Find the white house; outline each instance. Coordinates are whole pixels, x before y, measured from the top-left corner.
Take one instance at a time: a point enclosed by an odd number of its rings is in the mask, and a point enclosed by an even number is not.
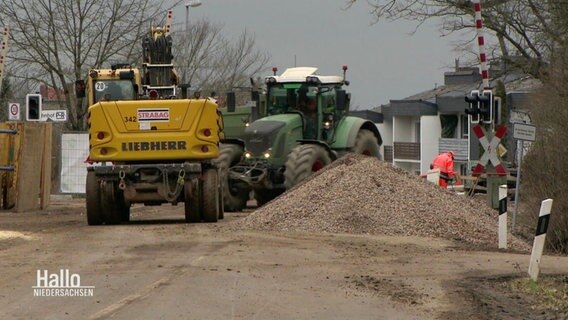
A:
[[[382,123],[377,124],[383,139],[382,153],[385,161],[390,162],[395,166],[417,174],[422,174],[426,173],[434,157],[441,152],[453,151],[455,155],[455,170],[468,175],[473,162],[479,158],[481,152],[478,140],[471,132],[471,125],[465,110],[469,107],[464,98],[473,90],[482,90],[482,78],[477,68],[460,68],[456,66],[456,70],[444,73],[444,85],[400,100],[390,100],[389,104],[381,106],[373,110],[382,114]],[[526,94],[535,84],[534,80],[519,72],[510,72],[505,75],[500,75],[492,81],[492,85],[499,81],[503,83],[507,92],[508,110],[516,109],[514,103],[522,96],[524,101]]]

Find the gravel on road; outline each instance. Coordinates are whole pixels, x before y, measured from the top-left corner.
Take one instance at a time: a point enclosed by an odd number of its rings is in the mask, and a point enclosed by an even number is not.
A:
[[[401,169],[374,158],[351,154],[336,161],[308,179],[252,213],[248,216],[235,222],[234,227],[253,230],[278,231],[298,231],[382,235],[402,235],[443,238],[482,246],[496,247],[498,242],[498,212],[488,207],[484,201],[443,189]],[[527,252],[530,248],[527,243],[509,234],[509,248]]]

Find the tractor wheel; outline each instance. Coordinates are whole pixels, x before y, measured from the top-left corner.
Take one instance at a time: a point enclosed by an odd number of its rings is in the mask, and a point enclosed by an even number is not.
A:
[[[185,218],[186,223],[195,223],[201,221],[200,208],[199,183],[197,179],[185,181],[184,188],[184,198]]]
[[[102,214],[100,196],[99,186],[99,182],[96,176],[94,171],[90,171],[87,173],[86,184],[86,209],[87,219],[88,225],[100,225],[104,222],[104,218]]]
[[[203,220],[206,222],[217,222],[219,215],[219,205],[218,180],[218,176],[217,169],[213,168],[209,168],[204,170],[202,177],[202,190],[201,194],[202,204]]]
[[[220,150],[220,155],[215,161],[216,166],[219,168],[219,177],[223,190],[223,196],[224,210],[233,212],[242,211],[246,206],[249,196],[249,188],[239,188],[234,181],[229,180],[228,170],[232,166],[238,164],[241,159],[243,152],[242,148],[237,145],[229,144],[222,144]]]
[[[377,138],[373,133],[373,132],[367,129],[361,129],[358,133],[356,139],[355,144],[350,150],[351,152],[365,155],[380,158],[380,152],[378,143]]]
[[[110,225],[119,224],[123,221],[123,216],[121,212],[122,206],[120,202],[119,204],[118,189],[113,181],[103,181],[100,185],[100,193],[101,207],[104,217],[105,223]]]
[[[218,206],[219,212],[218,219],[224,219],[224,192],[222,184],[220,180],[218,182]]]
[[[332,162],[329,153],[321,146],[313,144],[303,144],[305,145],[300,145],[294,148],[288,156],[285,166],[285,170],[284,174],[286,191],[299,183],[311,176],[314,172],[318,171]]]
[[[255,190],[254,193],[254,197],[257,203],[257,206],[260,207],[264,205],[281,194],[282,194],[284,190],[278,189],[271,189],[267,190]]]

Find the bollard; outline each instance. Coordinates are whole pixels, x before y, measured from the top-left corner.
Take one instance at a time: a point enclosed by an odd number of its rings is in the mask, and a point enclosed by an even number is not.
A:
[[[507,249],[507,185],[499,185],[499,211],[498,234],[499,239],[498,242],[499,249]]]
[[[548,199],[543,201],[542,200],[539,216],[536,232],[534,240],[528,272],[532,280],[536,282],[539,274],[540,268],[540,264],[545,242],[546,234],[548,227],[553,199]]]

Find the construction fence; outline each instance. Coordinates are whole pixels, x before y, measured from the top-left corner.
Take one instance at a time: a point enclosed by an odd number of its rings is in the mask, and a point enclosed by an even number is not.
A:
[[[53,128],[51,123],[13,122],[0,123],[0,209],[11,209],[17,212],[21,212],[47,208],[49,204],[52,180],[52,142]]]

